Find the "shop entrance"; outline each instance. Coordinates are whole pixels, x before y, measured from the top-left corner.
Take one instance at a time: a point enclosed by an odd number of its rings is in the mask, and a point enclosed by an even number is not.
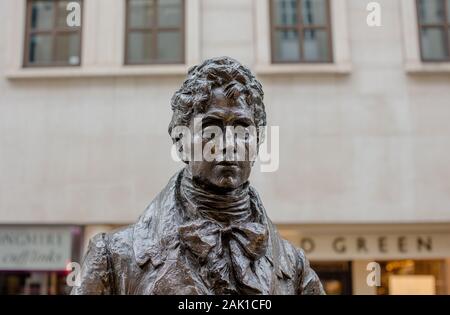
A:
[[[0,295],[63,295],[69,293],[70,288],[66,286],[66,272],[0,272]]]
[[[322,283],[325,290],[328,295],[352,295],[352,270],[350,261],[344,261],[342,262],[311,262],[311,266],[315,271],[318,275]]]
[[[445,260],[392,260],[379,262],[381,269],[381,286],[377,288],[377,295],[400,295],[408,294],[431,295],[440,295],[447,294],[446,279],[446,267]]]

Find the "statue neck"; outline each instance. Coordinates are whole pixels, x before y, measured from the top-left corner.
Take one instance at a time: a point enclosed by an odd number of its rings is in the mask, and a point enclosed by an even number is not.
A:
[[[208,190],[202,185],[198,183],[194,180],[188,166],[183,171],[180,187],[180,193],[182,201],[188,212],[192,216],[198,216],[218,221],[224,223],[242,221],[248,218],[251,214],[250,207],[249,182],[231,191],[221,193]]]

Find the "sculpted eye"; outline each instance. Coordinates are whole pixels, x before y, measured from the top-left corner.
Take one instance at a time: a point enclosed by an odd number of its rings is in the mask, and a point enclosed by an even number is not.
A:
[[[239,122],[239,123],[235,125],[235,127],[239,127],[245,129],[246,129],[251,125],[247,122]]]
[[[205,129],[209,127],[217,127],[221,128],[223,124],[223,123],[220,119],[210,118],[209,117],[202,120],[202,127]]]
[[[236,127],[243,128],[247,128],[254,124],[252,120],[248,118],[243,118],[245,119],[237,119],[233,124],[236,129]]]

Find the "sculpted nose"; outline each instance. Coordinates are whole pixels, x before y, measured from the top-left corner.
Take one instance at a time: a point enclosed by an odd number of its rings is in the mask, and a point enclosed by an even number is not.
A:
[[[225,160],[234,160],[234,155],[236,152],[236,148],[235,137],[233,128],[228,126],[224,134],[224,150]]]

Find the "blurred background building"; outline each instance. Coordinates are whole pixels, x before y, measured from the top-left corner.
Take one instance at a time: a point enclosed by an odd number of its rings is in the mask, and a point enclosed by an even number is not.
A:
[[[379,0],[371,14],[381,14],[381,26],[368,23],[368,0],[81,0],[81,26],[67,26],[67,0],[1,0],[0,5],[0,204],[0,294],[64,294],[70,289],[66,284],[66,264],[71,261],[79,262],[88,240],[96,233],[134,222],[147,205],[181,165],[173,161],[170,154],[171,142],[166,130],[171,116],[170,98],[182,82],[188,67],[210,57],[228,55],[251,67],[263,84],[269,124],[280,127],[279,170],[262,174],[256,166],[250,180],[260,193],[271,218],[279,227],[281,234],[294,244],[303,247],[330,294],[396,294],[400,293],[449,294],[450,288],[450,0]],[[367,286],[367,264],[372,261],[380,262],[381,287]]]

